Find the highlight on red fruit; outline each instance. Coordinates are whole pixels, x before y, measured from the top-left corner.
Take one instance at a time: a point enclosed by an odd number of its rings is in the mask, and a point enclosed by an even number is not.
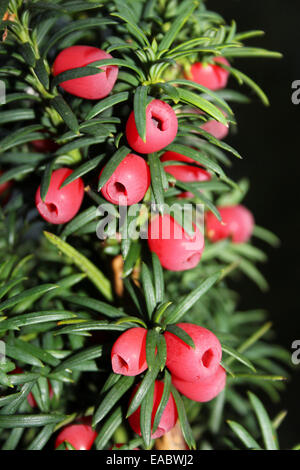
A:
[[[176,180],[184,182],[202,182],[211,180],[211,174],[205,170],[194,160],[182,154],[175,152],[171,151],[167,151],[162,155],[161,160],[163,162],[172,161],[176,161],[184,163],[188,163],[188,165],[180,164],[176,165],[164,166],[164,170],[168,173],[172,175]],[[195,196],[190,192],[184,192],[179,195],[185,198]]]
[[[227,238],[231,238],[233,243],[243,243],[248,241],[252,235],[255,222],[252,213],[247,208],[242,205],[238,205],[234,206],[230,206],[218,207],[218,209],[222,218],[222,223],[217,219],[214,214],[210,212],[206,214],[205,220],[207,237],[213,242],[216,242]]]
[[[176,325],[184,330],[194,341],[195,349],[188,345],[181,339],[175,335],[167,331],[164,334],[167,347],[167,355],[166,366],[173,375],[182,380],[190,382],[195,382],[199,380],[205,379],[213,375],[218,368],[222,357],[222,350],[220,342],[216,336],[212,332],[205,328],[195,324],[187,323],[180,323]]]
[[[146,354],[146,341],[147,331],[145,328],[135,327],[127,330],[121,334],[114,344],[111,351],[111,358],[112,368],[114,373],[129,376],[135,376],[141,373],[147,369]]]
[[[225,57],[213,57],[213,63],[196,62],[192,65],[188,73],[184,73],[186,78],[204,86],[209,89],[214,91],[225,88],[227,84],[229,76],[229,71],[225,69],[217,64],[223,64],[227,66],[231,66]]]
[[[118,67],[115,65],[111,65],[107,66],[96,66],[104,71],[97,74],[65,81],[59,84],[61,87],[70,94],[83,98],[92,100],[104,98],[111,92],[117,79],[118,73]],[[96,47],[83,45],[76,45],[67,48],[61,51],[56,58],[53,65],[53,75],[55,76],[61,73],[72,69],[86,66],[94,62],[106,59],[112,59],[113,57],[108,53]]]
[[[153,425],[157,409],[161,401],[162,396],[164,388],[164,383],[160,381],[156,380],[154,386],[153,404],[153,408],[151,418],[152,435],[151,436],[152,439],[156,439],[162,436],[169,431],[175,426],[178,416],[177,408],[175,402],[173,395],[170,393],[169,399],[162,415],[160,421],[156,430],[153,430]],[[130,415],[128,419],[129,423],[134,432],[141,436],[140,421],[140,406],[134,413]],[[139,388],[140,384],[138,384],[134,389],[131,397],[130,402]]]
[[[56,439],[55,444],[55,448],[59,447],[64,441],[70,444],[77,450],[90,450],[97,436],[96,430],[95,432],[90,425],[84,424],[73,424],[65,427],[61,430]]]
[[[156,253],[162,266],[166,269],[173,271],[182,271],[194,268],[200,261],[204,248],[204,239],[203,235],[197,226],[193,223],[194,234],[190,235],[184,229],[173,217],[168,214],[156,215],[150,220],[148,228],[148,244],[150,251]]]
[[[160,100],[154,99],[148,105],[146,109],[146,138],[145,143],[138,133],[136,125],[134,111],[131,112],[126,125],[126,138],[131,148],[137,152],[144,154],[151,153],[161,150],[172,142],[176,138],[178,127],[178,123],[176,114],[171,106],[165,102]]]
[[[60,224],[68,222],[76,215],[80,208],[84,195],[84,184],[81,178],[78,178],[72,182],[61,188],[60,187],[67,177],[72,174],[73,170],[66,168],[60,168],[52,173],[48,191],[44,201],[42,201],[40,193],[40,185],[37,191],[35,200],[37,209],[42,217],[47,221],[54,224]]]
[[[128,154],[125,158],[118,166],[109,179],[102,188],[101,192],[105,199],[114,204],[124,205],[131,205],[140,202],[144,197],[150,185],[151,178],[148,163],[141,157],[134,154]],[[102,170],[100,174],[101,175],[103,170]]]
[[[175,376],[172,376],[172,382],[175,387],[180,393],[184,395],[188,398],[195,401],[200,402],[207,402],[215,398],[225,388],[226,382],[226,371],[220,364],[214,374],[209,377],[205,379],[200,380],[196,382],[189,382],[179,379]]]

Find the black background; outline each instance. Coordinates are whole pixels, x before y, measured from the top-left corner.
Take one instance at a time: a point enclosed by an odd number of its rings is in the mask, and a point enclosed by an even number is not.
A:
[[[271,286],[268,294],[262,294],[248,281],[239,287],[243,305],[246,309],[259,307],[266,308],[277,332],[277,341],[292,352],[291,345],[294,340],[300,338],[299,299],[300,290],[299,279],[299,167],[300,151],[298,144],[300,129],[300,105],[294,105],[291,100],[293,80],[300,80],[300,1],[294,0],[207,0],[207,6],[210,10],[219,12],[227,21],[236,20],[239,31],[262,29],[267,33],[264,37],[248,40],[247,44],[281,52],[285,56],[281,60],[260,58],[235,60],[234,66],[250,76],[259,84],[267,94],[271,103],[271,107],[265,107],[253,96],[252,104],[235,107],[239,130],[238,134],[226,139],[243,155],[243,161],[235,161],[229,175],[236,180],[247,175],[251,182],[251,188],[244,202],[254,214],[257,224],[266,227],[278,235],[282,242],[280,250],[268,249],[269,262],[261,268]],[[300,364],[293,373],[282,402],[272,409],[275,413],[282,409],[288,409],[288,415],[280,429],[279,436],[282,448],[288,448],[300,441],[300,406]],[[234,78],[229,82],[230,88],[236,88]]]

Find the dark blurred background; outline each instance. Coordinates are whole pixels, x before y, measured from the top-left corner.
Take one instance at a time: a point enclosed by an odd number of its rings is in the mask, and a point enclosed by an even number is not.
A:
[[[266,308],[270,313],[277,335],[277,342],[292,352],[291,345],[295,339],[300,339],[299,284],[299,168],[300,153],[298,143],[300,132],[300,105],[294,105],[291,100],[293,80],[300,80],[300,0],[207,0],[207,7],[211,10],[219,12],[227,21],[236,20],[239,31],[262,29],[266,32],[265,36],[249,40],[247,44],[281,52],[284,56],[283,60],[271,59],[239,59],[235,61],[235,66],[253,78],[266,91],[271,103],[270,107],[264,107],[254,95],[251,105],[239,106],[237,110],[238,134],[231,136],[227,141],[239,150],[243,157],[243,161],[235,161],[229,175],[236,180],[244,176],[250,177],[251,185],[250,191],[244,202],[255,215],[257,224],[270,229],[280,237],[282,244],[279,250],[267,249],[269,260],[261,269],[271,285],[269,292],[261,294],[251,282],[246,281],[240,287],[243,305],[246,309],[259,307]],[[280,428],[279,436],[282,448],[288,448],[300,442],[299,426],[300,422],[300,364],[292,374],[292,378],[283,397],[283,401],[274,408],[274,414],[283,408],[289,411],[287,416]],[[234,79],[230,79],[230,87],[236,88]],[[242,88],[247,93],[249,89]]]

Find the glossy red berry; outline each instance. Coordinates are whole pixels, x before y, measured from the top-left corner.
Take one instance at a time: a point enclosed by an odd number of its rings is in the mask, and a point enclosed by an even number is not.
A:
[[[36,199],[35,197],[36,206],[41,216],[47,221],[54,224],[60,224],[68,222],[70,220],[76,215],[80,208],[84,194],[84,184],[81,178],[78,178],[74,181],[61,188],[60,187],[64,181],[73,171],[67,168],[60,168],[52,173],[51,179],[48,191],[44,203],[42,200],[40,194],[40,186],[36,193]]]
[[[67,442],[73,446],[77,450],[90,450],[98,434],[93,430],[91,426],[84,424],[74,424],[65,427],[61,430],[56,439],[55,444],[55,448],[59,447],[63,442]]]
[[[140,156],[133,154],[129,154],[118,166],[101,190],[102,194],[106,200],[114,204],[127,205],[135,204],[143,199],[149,187],[151,179],[149,167],[145,160]]]
[[[164,333],[167,347],[167,354],[166,367],[170,370],[171,374],[182,380],[190,382],[194,382],[199,380],[208,378],[215,373],[220,363],[222,356],[222,350],[220,342],[216,336],[209,330],[198,325],[189,323],[179,323],[177,326],[184,330],[194,341],[195,349],[188,345],[178,337],[168,331]]]
[[[174,218],[167,214],[163,215],[157,215],[149,222],[148,233],[148,244],[151,251],[156,253],[162,266],[167,269],[173,271],[182,271],[194,268],[200,261],[204,247],[204,238],[198,227],[193,223],[194,235],[189,235],[179,223]]]
[[[211,90],[215,91],[226,87],[228,81],[229,75],[229,71],[216,64],[220,63],[230,67],[230,65],[226,58],[222,57],[215,57],[213,60],[214,64],[197,62],[192,65],[189,72],[185,74],[186,78],[202,85]]]
[[[111,356],[112,368],[114,373],[129,376],[135,376],[141,373],[147,369],[146,354],[146,343],[147,329],[138,327],[126,330],[125,332],[121,334],[112,347]]]
[[[82,98],[94,100],[106,97],[111,91],[117,79],[118,73],[118,67],[114,65],[99,67],[105,71],[98,74],[73,79],[60,83],[60,86],[66,91],[71,94]],[[54,76],[71,69],[87,66],[93,62],[112,58],[112,56],[104,51],[95,47],[82,45],[76,45],[67,48],[61,51],[56,58],[53,65],[53,74]]]
[[[252,213],[245,207],[241,205],[220,207],[218,209],[222,218],[222,222],[218,221],[214,214],[210,212],[206,214],[206,230],[207,236],[213,243],[227,238],[231,238],[233,243],[240,243],[247,242],[250,238],[252,234],[255,222]]]
[[[166,151],[161,158],[161,162],[171,161],[186,162],[194,165],[172,165],[164,167],[165,171],[173,176],[178,180],[184,182],[202,182],[211,180],[211,175],[205,170],[194,160],[181,154],[171,151]],[[193,197],[193,194],[189,192],[185,192],[180,195],[182,197]]]
[[[175,426],[178,416],[177,408],[175,402],[172,392],[160,420],[159,424],[157,428],[152,434],[152,439],[156,439],[160,437],[169,431]],[[154,385],[153,408],[151,418],[151,426],[153,426],[155,416],[156,412],[161,400],[164,388],[164,383],[160,381],[156,380]],[[128,420],[131,427],[135,433],[141,435],[140,422],[140,406],[133,414],[129,416]],[[139,388],[140,384],[138,384],[134,389],[133,393],[131,397],[130,402]]]
[[[154,99],[149,104],[146,109],[146,141],[144,142],[138,133],[135,121],[134,111],[131,112],[126,125],[126,136],[129,144],[135,151],[143,154],[156,152],[162,149],[171,143],[176,138],[178,127],[178,123],[176,114],[170,105],[160,100]]]
[[[217,396],[224,388],[226,384],[226,372],[222,366],[218,366],[218,367],[214,374],[209,377],[205,379],[200,380],[196,382],[189,382],[179,379],[172,375],[172,382],[177,390],[188,398],[195,401],[200,402],[206,402],[211,400]]]

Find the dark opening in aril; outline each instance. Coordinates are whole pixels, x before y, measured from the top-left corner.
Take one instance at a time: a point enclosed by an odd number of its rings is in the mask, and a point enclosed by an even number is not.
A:
[[[202,358],[202,362],[204,367],[209,368],[212,361],[214,355],[212,349],[208,349],[203,355]]]
[[[117,192],[117,193],[121,193],[126,196],[127,195],[127,191],[125,186],[121,183],[120,182],[116,182],[115,185],[114,185]]]
[[[165,127],[164,123],[159,117],[155,116],[152,115],[152,121],[155,127],[161,131],[164,131],[165,129]]]
[[[121,356],[116,354],[114,356],[115,367],[116,365],[119,370],[126,368],[124,369],[128,370],[128,364]]]
[[[111,76],[112,69],[111,67],[107,67],[105,71],[107,80],[109,80],[110,74]]]
[[[47,208],[50,213],[54,213],[54,214],[58,215],[58,211],[57,206],[53,203],[46,203]]]
[[[186,262],[191,263],[197,260],[198,260],[199,256],[199,254],[197,253],[195,253],[193,254],[186,259]]]

